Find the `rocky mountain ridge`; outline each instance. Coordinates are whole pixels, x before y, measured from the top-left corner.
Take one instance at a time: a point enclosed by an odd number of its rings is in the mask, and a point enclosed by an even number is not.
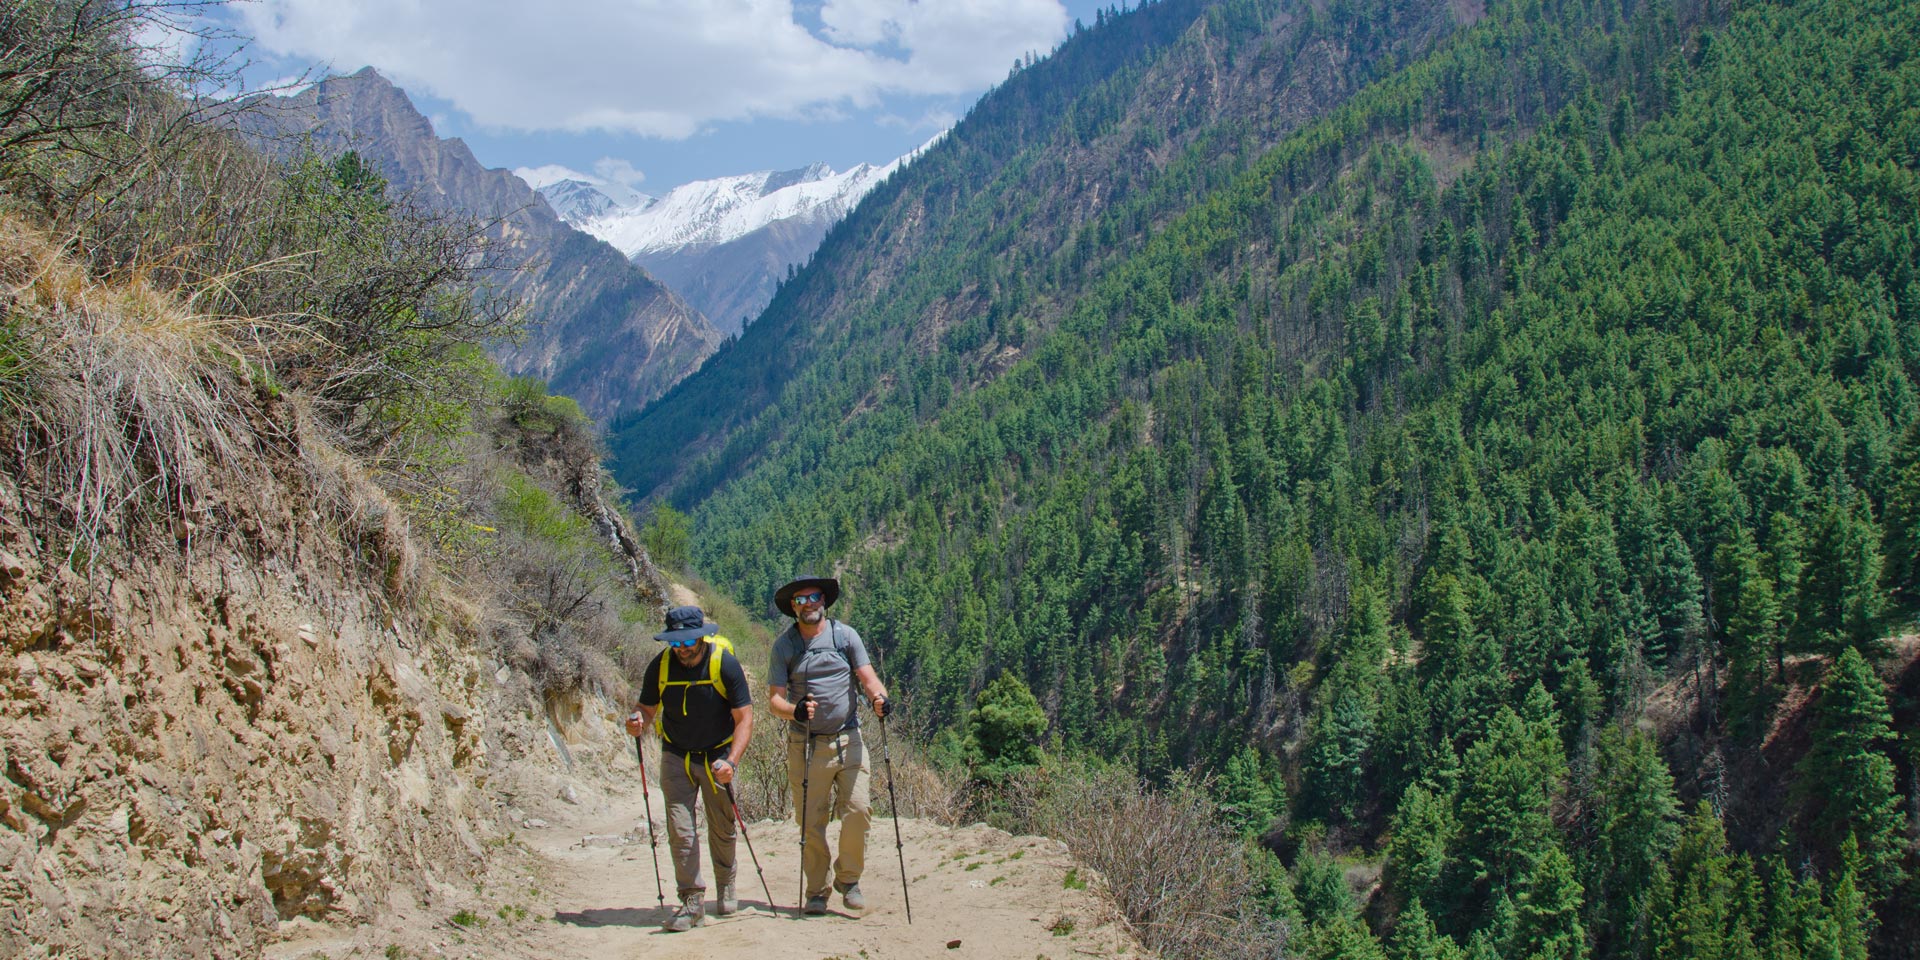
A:
[[[721,338],[704,316],[613,248],[563,222],[546,200],[508,171],[483,167],[462,140],[439,138],[403,92],[370,67],[348,76],[329,78],[289,97],[262,100],[257,110],[245,115],[245,128],[257,142],[281,153],[298,148],[308,134],[323,150],[357,149],[396,189],[439,209],[494,221],[493,234],[523,269],[504,271],[496,279],[503,293],[527,303],[528,332],[523,341],[496,345],[494,355],[508,372],[541,377],[557,392],[572,396],[594,417],[604,419],[639,407],[694,370]]]
[[[927,147],[922,147],[881,166],[863,163],[841,173],[822,163],[788,171],[765,171],[696,181],[678,186],[661,198],[636,194],[597,178],[559,167],[525,168],[514,171],[538,191],[566,222],[613,245],[700,310],[724,334],[737,334],[763,309],[790,268],[805,263],[828,230],[877,186]]]

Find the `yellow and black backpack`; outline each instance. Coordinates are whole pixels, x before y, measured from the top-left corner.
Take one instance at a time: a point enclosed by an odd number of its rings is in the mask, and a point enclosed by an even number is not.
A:
[[[666,695],[670,687],[688,687],[687,694],[691,693],[691,687],[705,685],[712,686],[724,701],[728,697],[728,691],[722,676],[723,654],[733,654],[738,660],[738,655],[729,639],[717,633],[705,638],[714,648],[707,661],[708,665],[707,677],[696,680],[669,680],[670,666],[673,662],[671,654],[663,651],[659,676],[659,700],[660,708],[654,719],[655,728],[664,743],[670,743],[664,728],[664,718],[667,707]],[[686,696],[682,698],[683,717],[686,712]]]

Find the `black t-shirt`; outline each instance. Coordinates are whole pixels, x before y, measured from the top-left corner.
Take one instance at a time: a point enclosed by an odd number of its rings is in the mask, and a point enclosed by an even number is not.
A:
[[[664,650],[649,664],[640,688],[639,701],[644,706],[659,706],[666,749],[682,754],[712,750],[730,737],[733,731],[732,709],[750,706],[752,701],[744,670],[733,655],[721,651],[721,679],[726,689],[724,698],[708,681],[710,677],[709,659],[718,649],[707,643],[707,654],[692,667],[683,667],[670,651]],[[669,685],[662,700],[659,671],[663,663],[667,665]],[[685,686],[680,681],[695,681]]]

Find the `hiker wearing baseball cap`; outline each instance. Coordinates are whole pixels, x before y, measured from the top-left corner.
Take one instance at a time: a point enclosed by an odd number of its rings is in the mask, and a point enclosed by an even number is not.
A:
[[[668,836],[681,906],[663,925],[667,931],[682,932],[704,923],[703,884],[698,846],[696,799],[705,810],[709,849],[718,890],[715,913],[724,917],[740,909],[734,892],[736,823],[728,790],[752,734],[753,714],[747,678],[730,644],[697,606],[680,606],[667,611],[666,630],[654,636],[669,647],[650,662],[640,685],[637,708],[627,720],[627,731],[636,738],[651,725],[661,737],[662,756],[661,787],[666,803]]]

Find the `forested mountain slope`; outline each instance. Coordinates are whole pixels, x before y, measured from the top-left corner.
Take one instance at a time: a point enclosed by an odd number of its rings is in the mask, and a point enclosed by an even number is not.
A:
[[[1225,4],[1166,0],[1074,35],[1049,59],[1019,70],[972,109],[968,118],[834,226],[813,256],[817,266],[787,283],[739,342],[723,346],[729,357],[639,416],[614,420],[610,443],[622,481],[643,495],[665,494],[682,503],[700,497],[759,455],[770,441],[816,447],[828,439],[816,410],[844,411],[857,403],[938,407],[954,387],[998,375],[1021,350],[1027,331],[1051,328],[1097,272],[1143,242],[1155,224],[1189,206],[1286,133],[1342,101],[1388,63],[1415,58],[1456,23],[1447,3],[1368,1],[1323,17],[1296,5],[1247,0]]]
[[[1920,18],[1910,3],[1819,0],[1779,4],[1512,2],[1376,79],[1327,116],[1266,148],[1259,121],[1221,114],[1156,163],[1152,124],[1140,123],[1125,192],[1074,227],[1027,213],[1104,187],[1055,150],[1016,154],[986,191],[938,177],[863,207],[777,299],[767,319],[615,439],[631,484],[694,509],[702,570],[747,598],[808,564],[847,571],[849,618],[876,639],[917,713],[953,724],[990,677],[1012,671],[1040,696],[1056,744],[1163,772],[1195,763],[1289,855],[1305,956],[1362,955],[1388,935],[1398,956],[1766,956],[1898,954],[1915,940],[1911,818],[1915,676],[1909,648],[1882,641],[1909,620],[1920,540],[1920,62]],[[1112,88],[1144,89],[1185,51],[1229,35],[1252,6],[1218,5]],[[1320,842],[1385,864],[1364,929],[1322,852]],[[1378,41],[1384,11],[1335,5],[1283,30]],[[1058,57],[1169,23],[1196,8],[1167,2],[1109,22],[1064,46]],[[929,232],[977,216],[977,247],[915,246],[875,221],[910,209]],[[957,143],[1018,93],[1050,60],[1017,74],[955,131]],[[715,451],[672,475],[642,433]],[[1215,64],[1248,54],[1224,41]]]

